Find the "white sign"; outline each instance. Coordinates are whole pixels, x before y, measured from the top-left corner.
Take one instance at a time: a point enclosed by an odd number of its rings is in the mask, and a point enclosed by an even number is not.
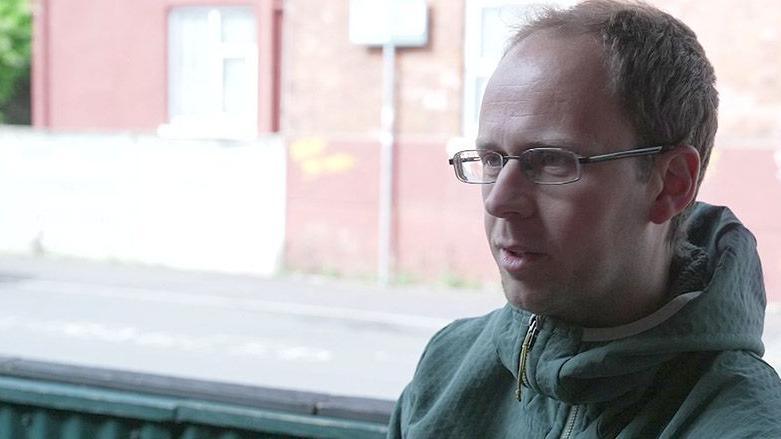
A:
[[[378,46],[388,43],[401,47],[421,47],[427,43],[428,35],[428,8],[425,0],[350,0],[349,21],[349,38],[352,43],[361,45]]]

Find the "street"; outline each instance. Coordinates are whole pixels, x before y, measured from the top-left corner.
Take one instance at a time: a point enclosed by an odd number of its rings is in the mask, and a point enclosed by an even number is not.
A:
[[[274,279],[260,279],[247,276],[179,271],[62,259],[42,259],[1,256],[0,269],[0,355],[200,379],[344,395],[395,399],[412,375],[419,356],[429,337],[454,318],[479,315],[504,304],[500,291],[451,290],[421,286],[380,288],[368,283],[290,275]],[[776,303],[769,308],[765,332],[766,360],[777,369],[781,368],[781,311]]]
[[[463,292],[453,295],[445,291],[427,292],[410,289],[379,289],[374,286],[301,277],[282,280],[264,280],[250,277],[186,272],[75,261],[1,257],[0,268],[0,355],[218,381],[346,395],[395,399],[410,377],[425,343],[434,332],[456,317],[481,314],[502,304],[501,296]]]

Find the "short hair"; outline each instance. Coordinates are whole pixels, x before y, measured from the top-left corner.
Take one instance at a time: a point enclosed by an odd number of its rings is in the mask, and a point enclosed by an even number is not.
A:
[[[707,166],[717,129],[718,93],[715,87],[715,73],[693,31],[681,21],[654,7],[638,1],[588,0],[567,9],[544,7],[538,10],[536,16],[522,26],[510,40],[506,53],[529,35],[542,30],[550,30],[567,35],[591,35],[600,40],[609,79],[609,89],[618,99],[643,146],[687,143],[691,145],[699,152],[701,167],[697,182],[698,189]],[[688,208],[671,220],[669,239],[672,245],[677,244],[683,232],[681,226],[690,212]],[[653,159],[639,161],[641,179],[649,178]]]

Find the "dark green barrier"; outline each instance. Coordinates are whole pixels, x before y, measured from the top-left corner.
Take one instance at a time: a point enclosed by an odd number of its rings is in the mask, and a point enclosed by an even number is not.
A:
[[[336,397],[321,394],[280,390],[92,368],[77,367],[0,357],[0,439],[195,439],[208,438],[231,439],[257,438],[383,438],[392,402],[372,399]]]

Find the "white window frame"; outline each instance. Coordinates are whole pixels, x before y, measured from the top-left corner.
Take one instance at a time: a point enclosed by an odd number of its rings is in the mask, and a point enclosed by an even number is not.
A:
[[[169,42],[169,61],[168,87],[169,123],[159,126],[158,133],[164,137],[188,138],[253,139],[258,136],[258,30],[255,26],[255,41],[233,43],[222,41],[223,20],[222,15],[225,10],[239,8],[249,10],[256,24],[255,15],[251,8],[232,6],[179,6],[171,9],[169,17],[169,36],[171,31],[172,21],[171,17],[175,11],[183,9],[208,9],[208,43],[205,49],[210,71],[209,80],[203,85],[210,107],[214,109],[206,114],[195,115],[187,114],[178,115],[173,113],[172,105],[174,92],[172,50]],[[224,109],[225,92],[224,79],[225,72],[224,67],[225,61],[232,59],[244,60],[248,69],[248,75],[251,79],[245,85],[245,94],[254,97],[247,112],[238,116],[227,113]]]
[[[477,134],[479,110],[485,84],[495,69],[501,54],[494,54],[494,56],[481,56],[483,28],[482,17],[485,9],[500,7],[515,7],[524,6],[547,5],[566,7],[574,5],[577,0],[467,0],[465,10],[464,94],[464,101],[462,117],[462,132],[464,143],[472,144]],[[505,33],[505,41],[511,37],[513,32],[509,27]],[[519,24],[518,20],[523,16],[519,14],[516,20],[509,23],[515,26]],[[480,90],[478,84],[481,79],[485,80]]]

